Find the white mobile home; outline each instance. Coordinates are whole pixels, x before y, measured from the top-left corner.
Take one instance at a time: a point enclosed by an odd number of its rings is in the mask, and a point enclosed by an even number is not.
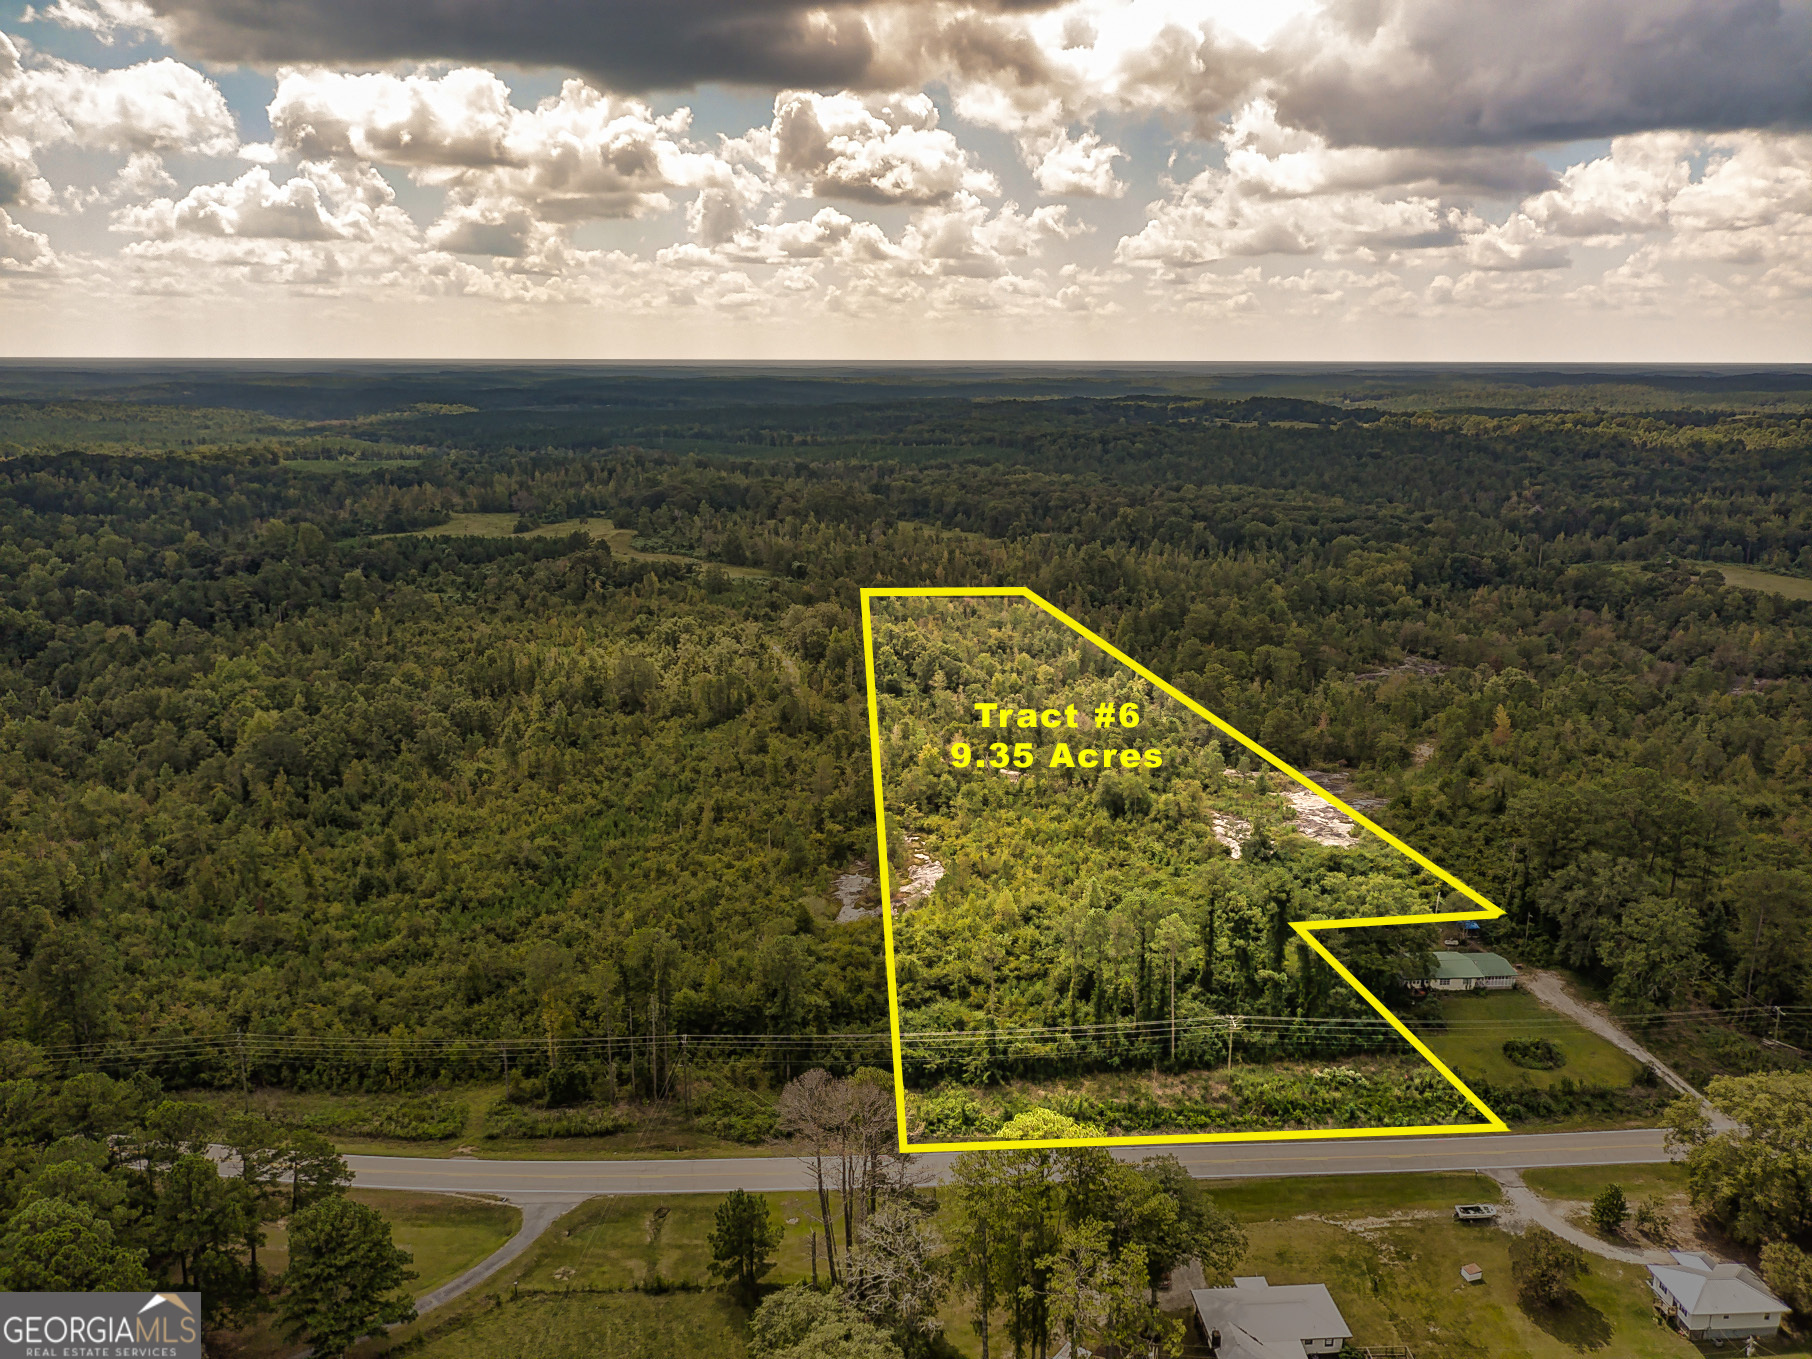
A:
[[[1672,1264],[1649,1264],[1650,1285],[1658,1306],[1676,1327],[1695,1340],[1719,1341],[1773,1335],[1789,1306],[1771,1294],[1756,1273],[1737,1263],[1718,1263],[1698,1252],[1671,1251]]]

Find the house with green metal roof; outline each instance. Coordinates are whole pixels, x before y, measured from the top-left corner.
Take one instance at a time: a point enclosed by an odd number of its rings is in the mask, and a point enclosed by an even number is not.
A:
[[[1459,991],[1511,989],[1516,983],[1515,967],[1495,953],[1436,951],[1433,955],[1435,967],[1431,975],[1420,978],[1405,978],[1405,985],[1416,991]]]

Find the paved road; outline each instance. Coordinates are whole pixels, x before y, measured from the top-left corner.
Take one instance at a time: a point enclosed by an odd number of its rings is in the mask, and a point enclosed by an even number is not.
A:
[[[1622,1131],[1184,1145],[1117,1149],[1127,1160],[1168,1151],[1199,1178],[1243,1178],[1337,1174],[1519,1169],[1553,1166],[1665,1162],[1670,1159],[1660,1129]],[[724,1192],[737,1187],[758,1193],[808,1189],[811,1180],[803,1162],[787,1158],[679,1159],[636,1161],[518,1161],[348,1156],[359,1187],[498,1194],[523,1203],[539,1197],[570,1199],[603,1194]],[[953,1156],[945,1153],[914,1157],[934,1181],[943,1179]]]

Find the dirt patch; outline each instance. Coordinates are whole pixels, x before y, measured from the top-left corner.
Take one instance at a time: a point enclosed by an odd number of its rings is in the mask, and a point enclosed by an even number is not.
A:
[[[1427,678],[1444,673],[1449,667],[1433,660],[1411,655],[1395,665],[1354,675],[1355,680],[1362,682],[1378,682],[1399,676],[1410,675]]]
[[[1356,786],[1350,773],[1343,770],[1322,771],[1304,770],[1304,774],[1328,792],[1355,809],[1365,813],[1389,806],[1390,799],[1365,793]]]
[[[1299,785],[1293,783],[1282,790],[1282,796],[1295,813],[1293,830],[1318,844],[1333,846],[1353,845],[1358,834],[1358,827],[1353,821],[1320,797]]]
[[[841,906],[834,922],[842,924],[879,916],[880,910],[875,878],[852,870],[839,876],[834,880],[833,893]],[[867,868],[865,864],[857,867]]]
[[[1212,816],[1213,837],[1229,849],[1231,858],[1238,860],[1241,856],[1241,845],[1252,834],[1251,822],[1215,811]]]
[[[937,884],[947,873],[944,865],[921,850],[919,837],[908,834],[905,838],[910,849],[910,862],[906,882],[894,891],[893,904],[896,915],[902,914],[928,897]]]
[[[1447,1215],[1437,1209],[1403,1210],[1381,1217],[1344,1218],[1312,1214],[1299,1215],[1297,1220],[1316,1221],[1360,1236],[1377,1250],[1382,1261],[1393,1266],[1406,1262],[1396,1249],[1396,1241],[1391,1234],[1397,1229],[1416,1222],[1441,1219]]]

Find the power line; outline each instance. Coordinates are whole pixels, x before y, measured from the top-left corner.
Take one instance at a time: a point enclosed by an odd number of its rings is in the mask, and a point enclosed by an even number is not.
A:
[[[547,1046],[542,1036],[282,1034],[242,1030],[213,1034],[168,1035],[99,1045],[55,1044],[42,1049],[48,1057],[122,1061],[133,1059],[174,1061],[224,1055],[239,1060],[270,1060],[284,1056],[351,1059],[432,1055],[478,1059],[536,1052]],[[799,1055],[833,1049],[887,1052],[892,1038],[886,1030],[815,1033],[747,1034],[581,1035],[555,1040],[559,1053],[626,1054],[680,1043],[701,1054]],[[1088,1024],[907,1031],[901,1041],[914,1047],[966,1047],[1031,1042],[1086,1042],[1156,1040],[1171,1032],[1169,1017]],[[1223,1033],[1230,1023],[1253,1035],[1387,1036],[1396,1030],[1384,1016],[1318,1016],[1212,1014],[1177,1017],[1177,1033]],[[1551,1014],[1517,1019],[1450,1019],[1437,1025],[1406,1017],[1406,1026],[1422,1034],[1563,1031],[1582,1027],[1567,1015]],[[1617,1017],[1625,1028],[1694,1020],[1728,1021],[1753,1017],[1793,1019],[1812,1015],[1812,1006],[1783,1007],[1752,1005],[1723,1010],[1694,1009]]]

